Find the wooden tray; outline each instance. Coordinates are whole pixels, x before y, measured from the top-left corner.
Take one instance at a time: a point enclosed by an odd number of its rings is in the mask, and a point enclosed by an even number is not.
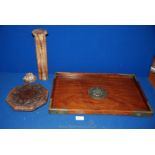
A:
[[[64,72],[60,73],[57,73],[54,81],[53,90],[51,97],[51,103],[49,109],[49,113],[68,114],[102,114],[127,115],[144,116],[148,116],[154,113],[153,112],[145,96],[136,79],[134,75],[118,74],[106,74],[84,73],[69,73]]]

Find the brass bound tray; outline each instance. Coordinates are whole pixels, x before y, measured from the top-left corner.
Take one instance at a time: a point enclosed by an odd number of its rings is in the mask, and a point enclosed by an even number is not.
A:
[[[125,115],[148,116],[154,113],[150,106],[143,92],[134,75],[120,74],[106,74],[84,73],[69,73],[63,72],[61,73],[57,73],[54,82],[53,89],[51,97],[51,103],[49,109],[49,113],[68,114],[104,114]]]

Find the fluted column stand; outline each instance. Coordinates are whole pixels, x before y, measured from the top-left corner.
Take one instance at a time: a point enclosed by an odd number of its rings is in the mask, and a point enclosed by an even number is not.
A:
[[[48,78],[48,72],[47,57],[46,43],[46,39],[47,31],[45,30],[40,29],[36,29],[32,31],[33,36],[34,35],[36,46],[36,51],[37,61],[38,69],[39,79],[42,80],[47,80]]]

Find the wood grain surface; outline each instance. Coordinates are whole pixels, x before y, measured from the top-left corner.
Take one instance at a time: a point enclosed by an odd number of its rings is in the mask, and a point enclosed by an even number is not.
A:
[[[6,99],[6,101],[14,110],[21,111],[33,111],[39,107],[43,105],[47,102],[48,96],[48,90],[41,85],[39,84],[24,84],[26,85],[17,86],[10,91]]]
[[[56,113],[79,114],[112,114],[133,115],[139,116],[144,115],[151,115],[152,111],[145,96],[135,78],[133,75],[110,74],[103,74],[83,73],[57,73],[54,83],[52,95],[51,94],[52,102],[49,109],[49,113]],[[107,97],[100,99],[94,99],[88,94],[88,90],[93,87],[99,87],[107,91]]]
[[[151,72],[150,71],[149,79],[154,88],[155,88],[155,73]]]
[[[39,78],[41,80],[47,80],[48,78],[48,73],[47,58],[46,43],[46,39],[47,31],[45,30],[40,29],[36,29],[32,31],[32,33],[34,36],[35,37],[36,49],[37,62],[38,66]]]

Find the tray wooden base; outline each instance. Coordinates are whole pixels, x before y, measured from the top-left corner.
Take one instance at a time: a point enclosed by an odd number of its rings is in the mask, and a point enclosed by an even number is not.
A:
[[[53,91],[51,97],[51,103],[49,109],[49,113],[68,114],[103,114],[124,115],[147,116],[154,114],[145,96],[136,79],[134,75],[116,74],[105,74],[83,73],[57,73],[54,82]]]

